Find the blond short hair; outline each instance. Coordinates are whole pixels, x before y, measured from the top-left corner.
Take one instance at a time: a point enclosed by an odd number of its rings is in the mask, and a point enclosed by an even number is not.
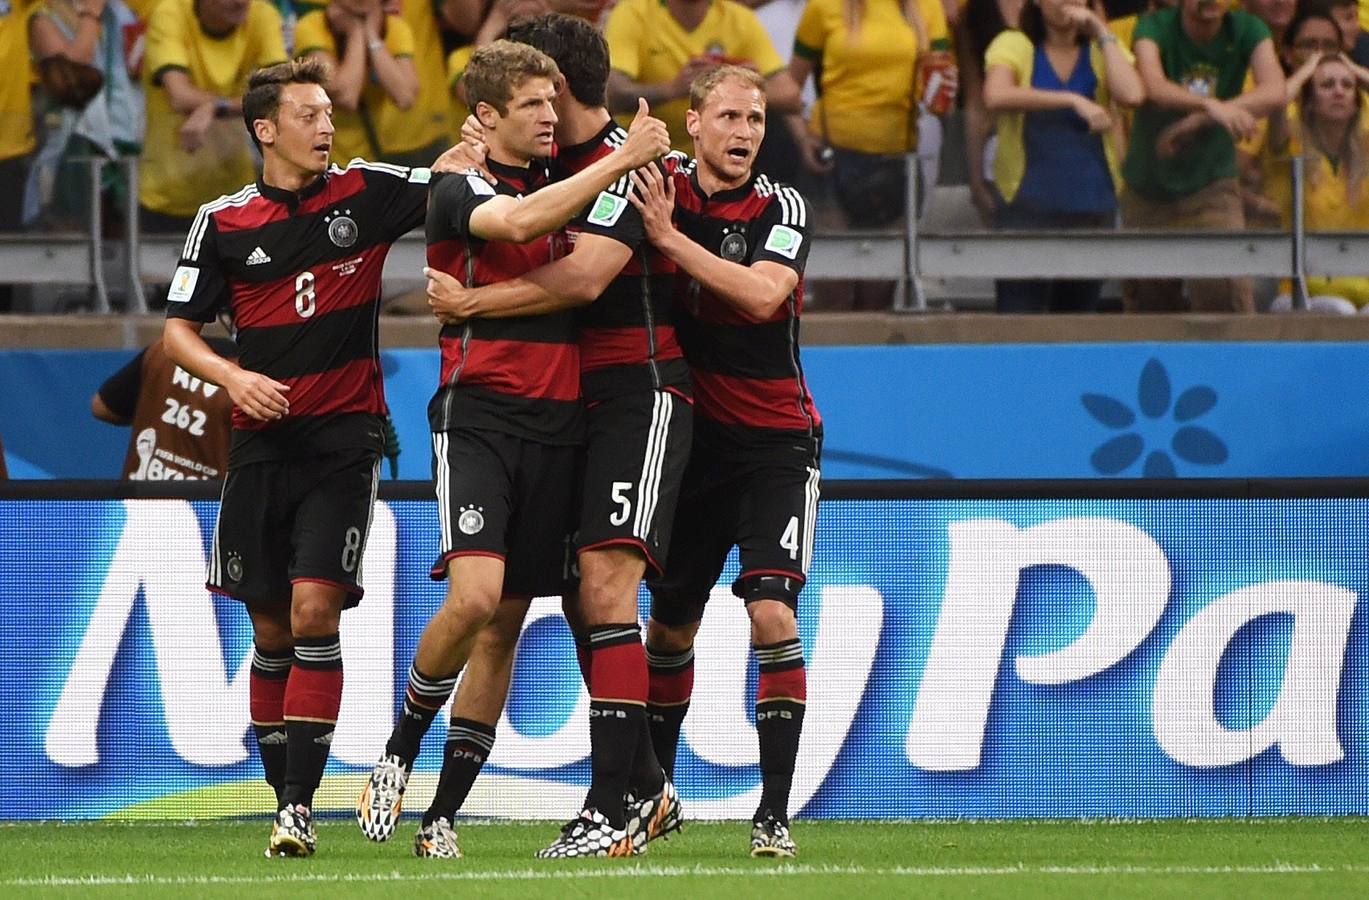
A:
[[[759,73],[752,69],[732,64],[724,64],[701,74],[691,83],[690,94],[690,109],[700,110],[713,91],[724,82],[731,80],[739,81],[753,88],[760,90],[763,98],[765,89],[765,80]]]

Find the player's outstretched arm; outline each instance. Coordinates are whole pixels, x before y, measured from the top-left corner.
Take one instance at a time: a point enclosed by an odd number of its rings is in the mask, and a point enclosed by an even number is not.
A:
[[[469,224],[469,233],[486,240],[525,243],[564,225],[600,192],[628,173],[669,151],[669,134],[664,122],[650,116],[647,105],[643,100],[629,130],[628,138],[620,148],[567,179],[549,185],[520,200],[502,195],[483,203],[472,212]]]
[[[614,239],[592,234],[580,234],[572,253],[518,277],[468,289],[446,272],[425,267],[428,301],[436,317],[446,325],[472,317],[496,318],[535,315],[586,305],[598,298],[631,257],[632,248]]]
[[[773,316],[798,284],[798,273],[789,267],[765,260],[758,261],[748,266],[723,259],[698,244],[674,227],[672,218],[675,196],[673,181],[666,179],[653,165],[631,173],[634,189],[629,199],[641,212],[648,239],[666,256],[711,292],[744,313],[756,319],[765,320]]]
[[[195,376],[223,387],[237,406],[254,419],[265,421],[281,419],[288,413],[289,405],[285,395],[289,387],[262,374],[243,369],[235,362],[219,355],[201,338],[202,323],[175,317],[166,319],[163,338],[168,357]]]

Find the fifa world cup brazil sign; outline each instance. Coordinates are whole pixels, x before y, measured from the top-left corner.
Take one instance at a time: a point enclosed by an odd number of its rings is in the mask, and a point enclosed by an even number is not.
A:
[[[1277,533],[1283,512],[1226,500],[1221,517],[1172,505],[1156,511],[1146,501],[979,503],[964,501],[834,501],[821,514],[817,557],[799,617],[809,666],[809,700],[793,806],[811,815],[1242,813],[1247,782],[1230,773],[1249,765],[1280,784],[1321,772],[1332,778],[1361,727],[1345,718],[1339,691],[1346,660],[1362,656],[1351,627],[1363,565],[1349,558],[1323,570],[1244,552],[1220,578],[1211,575],[1214,548],[1243,538],[1203,537],[1210,521],[1241,535]],[[34,743],[56,784],[101,770],[119,740],[165,741],[178,761],[176,774],[130,771],[118,777],[181,780],[180,790],[257,777],[249,752],[246,617],[203,591],[206,533],[214,507],[169,499],[114,502],[120,521],[83,601],[72,603],[67,633],[51,651],[49,696]],[[430,502],[378,503],[363,567],[367,597],[342,620],[346,689],[329,772],[356,780],[383,748],[418,630],[441,594],[421,569],[436,540]],[[679,780],[690,811],[697,817],[748,816],[760,791],[748,679],[754,679],[744,610],[729,592],[733,563],[712,596],[697,643],[695,700],[684,728]],[[536,686],[516,689],[487,769],[489,776],[576,802],[588,749],[588,704],[559,626],[556,600],[534,601],[515,676]],[[112,736],[106,723],[114,696],[122,703],[160,704],[165,733]],[[1128,796],[1180,795],[1196,784],[1212,787],[1202,807],[1112,805],[1119,777]],[[1365,803],[1328,782],[1318,811],[1348,811]],[[1054,806],[1032,805],[1033,778],[1065,778]],[[117,659],[140,641],[153,662],[131,674]],[[1335,516],[1369,518],[1369,504],[1336,500]],[[472,814],[517,815],[521,811],[475,797]],[[116,813],[120,804],[83,797],[81,809]],[[151,797],[174,788],[133,785],[124,796]],[[1098,754],[1112,754],[1107,777],[1087,768]],[[7,814],[61,816],[62,809],[34,809]],[[1310,545],[1287,557],[1316,561]],[[1327,531],[1320,524],[1305,529],[1309,542]],[[425,750],[418,771],[439,765]]]

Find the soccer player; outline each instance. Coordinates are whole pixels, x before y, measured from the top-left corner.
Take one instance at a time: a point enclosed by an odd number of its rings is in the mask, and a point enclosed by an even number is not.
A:
[[[192,374],[223,387],[234,401],[232,445],[209,566],[208,589],[243,601],[252,620],[255,646],[249,688],[252,718],[267,780],[277,793],[278,811],[266,853],[308,857],[315,849],[311,802],[326,763],[341,699],[343,668],[338,634],[341,611],[362,599],[361,564],[374,501],[386,408],[376,341],[381,269],[391,243],[422,221],[430,171],[359,163],[344,169],[327,166],[333,135],[326,66],[316,61],[297,61],[256,71],[243,98],[243,118],[264,159],[261,179],[201,207],[188,234],[169,293],[164,339],[168,357]],[[199,332],[224,306],[233,311],[241,355],[236,362],[215,353]]]
[[[753,161],[766,131],[764,82],[752,70],[726,65],[695,79],[686,123],[695,148],[695,165],[665,180],[654,168],[635,173],[633,203],[641,210],[648,237],[680,270],[677,326],[693,375],[696,404],[694,442],[675,522],[670,560],[665,575],[649,582],[653,602],[647,640],[650,681],[649,713],[656,752],[670,772],[693,685],[693,644],[706,603],[732,546],[739,546],[741,570],[731,589],[747,606],[759,676],[754,703],[764,789],[752,822],[751,855],[790,857],[797,852],[788,827],[788,801],[805,707],[805,669],[795,614],[811,557],[819,491],[821,422],[800,366],[798,335],[809,234],[806,203],[797,191],[753,172]]]
[[[647,243],[639,214],[628,202],[629,185],[624,179],[599,195],[571,224],[572,253],[519,277],[468,290],[443,272],[431,272],[430,301],[439,315],[499,317],[588,305],[576,315],[588,441],[578,538],[579,590],[568,611],[591,696],[591,784],[584,809],[540,855],[550,857],[601,855],[603,836],[628,828],[635,849],[679,825],[679,801],[654,755],[645,716],[648,679],[637,614],[637,590],[645,570],[661,573],[692,430],[689,373],[671,321],[674,266]],[[548,14],[513,28],[508,37],[548,53],[565,76],[568,88],[557,97],[557,170],[568,176],[611,154],[627,134],[613,121],[604,105],[610,58],[605,39],[593,25],[578,17]],[[468,723],[480,718],[473,704],[482,703],[491,739],[509,682],[482,678],[478,692],[470,675],[478,670],[508,673],[510,660],[476,653],[456,698],[452,714]],[[481,646],[512,654],[519,634],[516,630]],[[469,764],[472,781],[483,759],[477,751]]]
[[[447,597],[420,637],[400,718],[358,802],[358,822],[369,838],[385,841],[394,831],[404,788],[422,737],[444,703],[485,625],[498,618],[495,633],[517,632],[532,596],[564,593],[571,578],[571,543],[579,445],[582,439],[579,354],[570,310],[497,319],[473,319],[441,329],[441,385],[430,403],[442,548],[431,575],[448,579]],[[558,241],[518,226],[519,196],[555,199],[562,225],[609,185],[668,150],[666,127],[641,111],[619,149],[564,180],[548,185],[546,158],[551,155],[557,118],[554,107],[559,70],[548,56],[525,44],[497,41],[474,52],[463,81],[488,145],[487,164],[498,182],[493,188],[477,174],[448,178],[435,185],[427,221],[430,267],[459,275],[471,286],[515,278],[558,256]],[[473,778],[470,756],[487,757],[503,693],[492,717],[452,720],[438,788],[415,837],[414,852],[421,857],[456,858],[460,853],[451,821]]]

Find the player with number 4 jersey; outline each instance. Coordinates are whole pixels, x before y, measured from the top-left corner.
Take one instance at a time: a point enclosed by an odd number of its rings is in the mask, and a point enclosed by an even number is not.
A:
[[[733,545],[739,548],[741,571],[731,589],[746,604],[758,671],[755,706],[763,789],[753,821],[750,855],[789,857],[797,852],[789,830],[788,803],[806,700],[804,658],[795,615],[811,558],[819,492],[822,426],[800,363],[798,337],[809,236],[806,203],[797,191],[753,172],[754,156],[765,134],[765,84],[753,70],[724,65],[694,80],[686,122],[695,147],[695,163],[665,179],[651,169],[632,175],[648,238],[679,268],[676,327],[693,373],[696,408],[694,442],[674,526],[671,556],[664,575],[649,582],[653,602],[647,642],[650,685],[648,712],[657,755],[670,771],[693,684],[693,643],[705,606]]]
[[[300,60],[254,72],[242,105],[245,122],[264,158],[262,177],[236,193],[204,205],[194,220],[169,291],[164,339],[168,356],[195,376],[222,386],[234,402],[232,442],[209,566],[208,588],[244,602],[252,621],[255,647],[250,676],[250,711],[267,780],[277,795],[277,812],[266,855],[309,856],[316,850],[311,805],[326,763],[340,705],[343,677],[339,627],[342,609],[356,605],[362,597],[362,559],[376,493],[386,407],[377,342],[382,267],[391,242],[423,222],[430,171],[355,161],[345,169],[328,166],[333,134],[326,65]],[[240,353],[236,362],[216,354],[199,333],[224,307],[234,312]]]

